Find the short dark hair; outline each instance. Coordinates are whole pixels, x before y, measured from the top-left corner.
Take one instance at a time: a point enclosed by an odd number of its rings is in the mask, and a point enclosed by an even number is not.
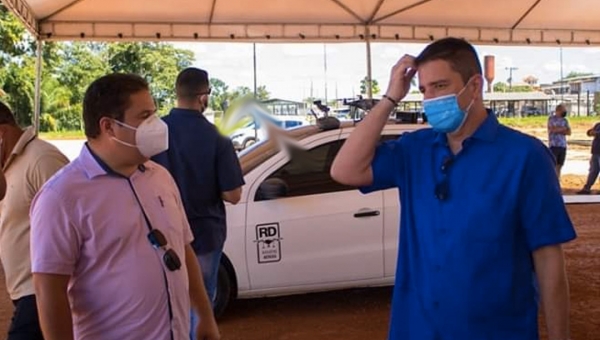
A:
[[[190,98],[196,96],[200,93],[207,91],[209,87],[209,80],[207,71],[198,68],[190,67],[183,70],[179,73],[177,77],[175,86],[177,98]]]
[[[134,74],[122,74],[116,73],[103,76],[92,82],[85,92],[83,104],[83,116],[85,135],[89,138],[96,138],[100,133],[100,128],[99,123],[102,117],[109,117],[123,122],[125,112],[130,104],[130,96],[144,90],[149,91],[149,84],[141,77]]]
[[[18,126],[17,125],[14,115],[11,110],[7,105],[2,102],[0,102],[0,125],[6,124],[14,126]]]
[[[476,51],[472,45],[463,39],[448,37],[436,41],[427,46],[416,58],[416,65],[417,67],[427,62],[435,60],[443,60],[449,63],[452,69],[461,75],[462,80],[466,84],[473,75],[482,75],[482,68]]]
[[[561,103],[557,105],[555,109],[555,111],[559,111],[557,110],[562,109],[566,110],[566,107],[564,103]]]

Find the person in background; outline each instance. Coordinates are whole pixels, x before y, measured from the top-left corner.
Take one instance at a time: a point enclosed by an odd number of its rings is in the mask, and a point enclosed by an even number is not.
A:
[[[596,123],[592,128],[587,131],[587,135],[593,138],[591,149],[590,165],[588,177],[586,182],[584,186],[577,194],[588,195],[592,193],[591,189],[597,179],[600,172],[600,123]]]
[[[236,205],[240,200],[244,181],[240,165],[231,140],[221,135],[217,128],[206,119],[203,113],[207,108],[211,90],[207,71],[196,68],[188,68],[181,71],[176,80],[175,88],[177,99],[177,107],[173,108],[168,115],[163,118],[169,129],[169,149],[152,159],[162,165],[171,173],[181,192],[186,213],[194,238],[193,247],[202,270],[205,286],[210,299],[214,303],[216,295],[218,279],[218,272],[227,230],[224,201]],[[192,312],[192,325],[191,338],[194,339],[194,324],[198,322],[198,316]]]
[[[555,168],[557,176],[560,178],[561,174],[561,170],[566,160],[567,148],[567,136],[571,135],[571,129],[568,120],[566,119],[567,111],[564,104],[560,104],[556,106],[554,115],[550,116],[548,119],[547,127],[549,140],[549,147],[555,159],[556,164]]]
[[[36,298],[31,269],[30,246],[30,224],[29,211],[33,197],[52,176],[70,161],[53,145],[38,138],[34,126],[23,129],[17,124],[13,114],[7,106],[0,102],[0,163],[3,175],[2,180],[7,188],[0,206],[0,257],[5,274],[6,286],[10,297],[14,305],[14,312],[8,332],[7,340],[30,340],[43,339],[36,306]]]

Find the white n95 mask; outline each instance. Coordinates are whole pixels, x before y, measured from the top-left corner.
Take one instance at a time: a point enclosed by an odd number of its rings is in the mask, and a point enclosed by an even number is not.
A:
[[[164,121],[163,122],[155,113],[142,122],[137,128],[116,120],[114,121],[119,125],[135,131],[135,138],[136,144],[131,144],[118,139],[115,137],[111,137],[116,141],[122,144],[130,147],[137,148],[142,155],[149,158],[167,150],[169,145],[168,140],[168,127]]]

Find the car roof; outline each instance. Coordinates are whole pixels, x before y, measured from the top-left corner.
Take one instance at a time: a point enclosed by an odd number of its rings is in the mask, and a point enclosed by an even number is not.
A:
[[[244,176],[246,174],[279,152],[280,145],[269,138],[253,145],[240,153],[239,158]],[[324,130],[315,125],[304,125],[285,130],[285,137],[289,138],[296,141],[301,141],[305,139],[319,134],[326,133],[331,130]],[[389,120],[384,127],[384,131],[394,130],[399,132],[404,131],[412,131],[426,127],[426,125],[420,124],[400,124],[395,120]],[[351,131],[359,122],[347,121],[349,122],[341,122],[339,127],[334,130]]]

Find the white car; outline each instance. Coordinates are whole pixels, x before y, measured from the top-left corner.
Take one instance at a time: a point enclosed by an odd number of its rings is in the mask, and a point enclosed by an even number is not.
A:
[[[287,132],[301,147],[282,152],[277,143],[267,140],[254,145],[239,155],[245,181],[241,201],[236,205],[226,205],[228,234],[221,263],[215,313],[220,316],[231,299],[282,295],[356,287],[387,285],[393,284],[396,264],[399,222],[399,206],[397,189],[382,191],[364,195],[355,188],[339,184],[330,178],[330,167],[343,142],[354,129],[354,123],[348,121],[337,128],[324,131],[315,126],[302,126]],[[383,129],[382,140],[396,139],[403,133],[424,127],[424,125],[404,125],[391,122]]]

